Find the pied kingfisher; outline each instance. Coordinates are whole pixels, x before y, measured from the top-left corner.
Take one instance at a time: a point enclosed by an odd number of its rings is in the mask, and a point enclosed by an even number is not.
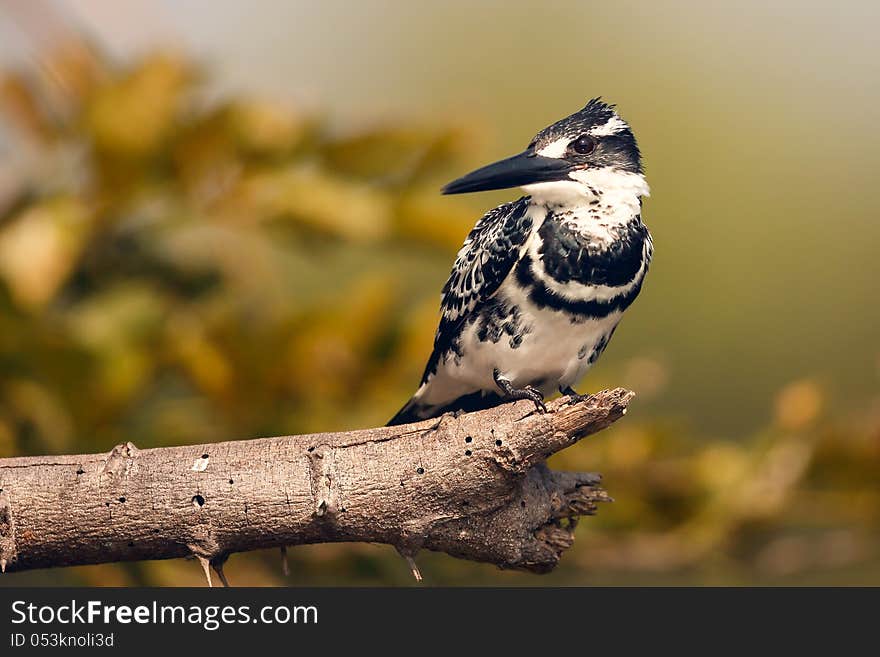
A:
[[[596,98],[582,109],[540,131],[524,152],[472,172],[446,185],[442,193],[451,194],[520,187],[530,195],[492,209],[479,221],[467,237],[442,292],[441,319],[419,390],[388,424],[401,424],[434,417],[449,411],[469,411],[492,407],[508,399],[531,399],[543,413],[543,398],[558,391],[575,400],[583,398],[571,388],[603,353],[624,312],[640,292],[653,254],[652,236],[641,220],[641,197],[649,195],[635,138],[628,124],[609,105]]]

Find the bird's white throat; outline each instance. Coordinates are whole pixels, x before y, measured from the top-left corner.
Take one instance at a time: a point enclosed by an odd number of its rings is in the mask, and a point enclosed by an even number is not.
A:
[[[623,171],[609,167],[604,168],[576,170],[569,174],[569,180],[537,183],[523,186],[524,191],[531,195],[534,203],[554,207],[575,207],[587,205],[598,199],[602,204],[620,208],[622,214],[632,214],[628,210],[638,211],[640,197],[650,196],[650,189],[642,174]]]

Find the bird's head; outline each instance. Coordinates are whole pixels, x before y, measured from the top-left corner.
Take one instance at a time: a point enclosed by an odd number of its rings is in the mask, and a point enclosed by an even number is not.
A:
[[[648,195],[648,189],[643,177],[640,153],[634,136],[629,126],[616,112],[614,107],[597,98],[589,101],[583,109],[553,124],[539,132],[522,153],[478,169],[446,185],[442,190],[444,194],[453,194],[521,187],[535,197],[549,201],[564,202],[574,197],[593,197],[597,191],[626,190],[637,196]]]

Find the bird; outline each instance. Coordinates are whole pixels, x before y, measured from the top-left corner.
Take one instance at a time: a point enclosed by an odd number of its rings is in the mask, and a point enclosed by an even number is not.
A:
[[[653,238],[641,218],[642,198],[650,195],[635,135],[613,105],[595,97],[578,111],[539,131],[523,152],[478,169],[444,186],[442,194],[458,194],[520,187],[527,195],[489,210],[468,234],[442,290],[440,321],[419,388],[387,425],[399,425],[437,417],[449,412],[468,412],[489,408],[511,400],[530,399],[538,412],[546,412],[545,399],[558,391],[573,403],[587,398],[572,388],[604,352],[624,313],[640,293],[653,256]]]

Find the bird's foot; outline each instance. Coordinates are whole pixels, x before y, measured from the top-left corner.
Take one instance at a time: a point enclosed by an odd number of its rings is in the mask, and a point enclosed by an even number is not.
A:
[[[547,409],[543,401],[544,397],[542,393],[531,385],[527,385],[520,389],[514,388],[511,382],[501,376],[497,368],[493,373],[493,377],[496,384],[508,400],[518,400],[525,399],[530,400],[536,405],[536,410],[540,413],[546,413]]]
[[[572,405],[587,400],[592,396],[589,394],[579,394],[574,389],[569,386],[560,387],[560,393],[567,397],[566,405]]]

